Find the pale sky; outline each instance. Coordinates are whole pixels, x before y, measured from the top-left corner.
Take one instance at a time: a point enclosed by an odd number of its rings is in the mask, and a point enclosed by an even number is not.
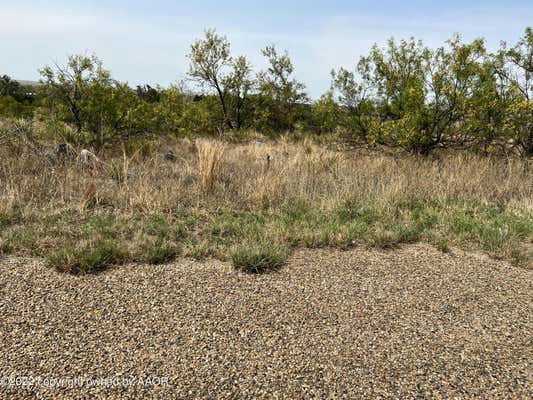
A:
[[[389,37],[406,38],[413,36],[432,46],[438,46],[455,33],[461,33],[466,41],[485,36],[489,48],[496,49],[502,39],[514,43],[533,22],[533,2],[520,0],[500,1],[363,1],[336,0],[324,1],[304,1],[202,0],[182,2],[165,0],[143,1],[110,0],[76,1],[54,0],[0,0],[0,75],[7,74],[17,79],[38,80],[38,68],[54,62],[64,63],[69,53],[95,53],[116,78],[134,85],[143,83],[167,85],[186,78],[188,46],[208,28],[213,28],[230,39],[233,55],[246,54],[258,71],[266,65],[260,51],[266,44],[275,44],[281,49],[288,49],[295,66],[295,76],[307,85],[308,93],[317,98],[330,87],[330,69],[343,66],[349,68],[376,43],[383,45]]]

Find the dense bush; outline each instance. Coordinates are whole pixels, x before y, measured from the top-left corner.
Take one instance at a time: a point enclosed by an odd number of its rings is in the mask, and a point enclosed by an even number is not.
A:
[[[426,154],[438,146],[473,146],[486,151],[499,146],[506,150],[515,150],[526,156],[533,156],[533,62],[533,32],[529,27],[519,43],[510,49],[504,44],[496,54],[488,53],[481,38],[465,45],[457,36],[448,41],[446,46],[435,49],[427,48],[420,42],[413,39],[396,42],[392,38],[384,49],[374,46],[367,57],[362,57],[353,72],[342,69],[333,73],[333,88],[348,117],[344,121],[346,128],[352,130],[355,137],[366,142],[400,146],[411,152]]]
[[[294,66],[287,52],[280,52],[272,45],[261,50],[268,62],[266,70],[255,73],[245,56],[232,56],[229,40],[210,29],[191,46],[189,76],[196,84],[191,90],[179,85],[165,88],[140,85],[134,89],[114,79],[96,56],[71,56],[65,66],[43,67],[39,93],[5,76],[0,78],[0,115],[12,117],[38,117],[50,125],[67,124],[75,130],[74,139],[89,143],[98,148],[111,141],[122,141],[133,136],[146,134],[211,135],[248,130],[273,135],[296,131],[318,135],[341,133],[355,143],[394,146],[425,156],[438,147],[466,147],[486,153],[501,152],[533,156],[533,29],[527,28],[523,37],[513,47],[503,43],[496,53],[488,53],[482,38],[466,44],[456,35],[441,47],[433,49],[414,39],[397,41],[390,39],[384,48],[375,45],[368,54],[359,60],[353,71],[342,68],[332,72],[331,90],[312,103],[305,92],[305,85],[293,78]]]
[[[17,117],[31,117],[36,106],[36,97],[33,89],[27,86],[23,85],[6,75],[0,76],[0,116]]]

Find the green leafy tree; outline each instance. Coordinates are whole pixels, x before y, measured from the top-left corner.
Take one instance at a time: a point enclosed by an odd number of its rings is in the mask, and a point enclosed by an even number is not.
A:
[[[385,144],[402,147],[414,153],[427,154],[435,147],[459,140],[466,141],[466,134],[459,135],[460,126],[464,121],[476,89],[483,86],[479,84],[483,64],[486,54],[483,41],[477,40],[470,44],[463,44],[457,36],[448,41],[448,46],[433,50],[426,47],[419,41],[413,39],[396,42],[391,38],[385,48],[373,47],[369,56],[361,58],[354,72],[343,69],[333,73],[332,87],[338,95],[338,100],[350,117],[349,121],[357,138],[373,143]]]
[[[223,125],[230,129],[240,129],[244,123],[244,113],[249,92],[254,83],[251,77],[251,66],[244,56],[233,59],[230,52],[230,44],[226,37],[218,35],[215,30],[206,30],[204,38],[196,41],[191,47],[191,51],[189,55],[190,63],[188,74],[203,86],[213,90],[218,98],[222,114]]]
[[[31,117],[36,106],[36,102],[35,89],[27,87],[12,79],[8,75],[0,76],[0,115],[12,117]]]
[[[527,157],[533,156],[533,28],[528,27],[525,32],[524,36],[520,39],[516,45],[510,48],[504,43],[495,58],[495,70],[501,85],[507,89],[507,98],[506,117],[504,131],[511,134],[506,137]]]
[[[149,103],[155,103],[160,101],[161,95],[161,90],[157,87],[155,88],[147,84],[145,85],[137,85],[135,92],[139,99]]]
[[[268,46],[261,52],[268,59],[269,65],[266,71],[263,71],[258,74],[258,84],[260,103],[260,119],[277,132],[294,129],[298,116],[299,105],[307,102],[308,98],[305,92],[305,85],[292,77],[294,70],[292,62],[287,51],[280,54],[274,46]]]
[[[342,115],[342,110],[338,103],[335,100],[332,91],[328,91],[318,100],[309,106],[309,113],[305,117],[304,121],[306,129],[317,134],[330,134],[336,131],[337,128]]]
[[[185,109],[182,117],[180,121],[180,126],[184,135],[197,135],[206,136],[220,135],[225,131],[224,126],[214,125],[212,121],[216,118],[217,110],[217,105],[218,99],[214,96],[206,96],[193,102],[188,103]]]
[[[22,87],[18,81],[11,79],[8,75],[0,76],[0,96],[9,96],[13,97],[17,101],[22,99],[17,98],[22,94]]]
[[[486,52],[483,40],[479,39],[467,44],[462,43],[458,35],[447,42],[447,47],[441,47],[434,50],[426,48],[423,53],[423,67],[425,79],[425,92],[426,104],[420,116],[419,129],[427,135],[428,150],[439,145],[443,145],[452,143],[463,144],[471,139],[464,125],[475,98],[488,94],[487,89],[487,79],[485,62]]]
[[[35,107],[34,105],[26,103],[22,103],[16,100],[10,96],[0,96],[0,116],[12,117],[21,118],[31,118],[33,114]]]
[[[244,128],[251,113],[249,98],[255,85],[255,81],[252,77],[252,66],[244,56],[239,56],[232,61],[232,73],[226,77],[224,83],[229,93],[229,97],[230,107],[234,128],[239,129]]]
[[[371,50],[370,59],[373,64],[372,71],[372,80],[377,96],[377,105],[381,124],[375,125],[372,134],[378,141],[403,147],[410,151],[422,153],[426,151],[430,140],[424,128],[419,124],[425,103],[424,80],[424,73],[422,65],[424,48],[421,42],[413,39],[403,40],[398,43],[391,39],[384,50],[375,45]]]
[[[465,133],[464,140],[456,140],[456,144],[460,144],[464,147],[472,147],[485,153],[490,153],[499,150],[507,151],[507,141],[513,135],[506,123],[507,117],[507,109],[512,98],[508,89],[502,82],[495,73],[496,66],[494,57],[487,55],[486,59],[481,65],[476,78],[470,87],[472,94],[468,97],[464,119],[460,125],[460,131]]]
[[[356,140],[366,142],[372,141],[377,138],[370,137],[371,128],[376,119],[374,99],[375,99],[375,90],[371,79],[372,75],[372,65],[369,58],[363,56],[356,66],[355,71],[351,72],[341,67],[338,71],[332,70],[332,82],[331,89],[341,107],[344,112],[345,118],[341,118],[342,125],[354,134]]]
[[[134,93],[127,85],[116,81],[111,78],[109,71],[103,68],[102,62],[95,56],[72,55],[65,66],[56,65],[52,67],[48,66],[40,71],[42,78],[42,91],[45,103],[52,116],[75,127],[77,133],[87,132],[89,136],[89,141],[99,147],[103,146],[105,142],[109,137],[127,129],[128,114],[132,109],[136,97]]]

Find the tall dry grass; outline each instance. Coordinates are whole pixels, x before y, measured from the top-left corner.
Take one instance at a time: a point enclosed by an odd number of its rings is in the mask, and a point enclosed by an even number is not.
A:
[[[224,207],[251,209],[259,207],[279,207],[296,200],[305,201],[314,206],[327,209],[349,199],[358,198],[390,199],[395,198],[441,198],[470,201],[482,204],[498,204],[529,210],[533,210],[533,170],[526,160],[514,159],[506,160],[463,153],[442,154],[436,159],[397,156],[361,151],[337,151],[314,145],[293,144],[288,142],[231,145],[203,139],[193,144],[187,141],[179,141],[172,144],[173,151],[179,156],[176,162],[168,162],[157,152],[148,157],[142,157],[137,154],[101,154],[105,166],[97,171],[83,171],[75,161],[52,165],[33,151],[22,148],[17,152],[0,151],[0,213],[16,207],[55,210],[72,207],[84,208],[88,197],[92,198],[95,207],[102,206],[124,213],[140,212],[149,213],[165,212],[178,206]]]
[[[198,173],[201,183],[203,190],[211,190],[218,176],[221,161],[224,155],[225,146],[222,142],[203,139],[198,139],[196,142],[196,146],[198,154]]]

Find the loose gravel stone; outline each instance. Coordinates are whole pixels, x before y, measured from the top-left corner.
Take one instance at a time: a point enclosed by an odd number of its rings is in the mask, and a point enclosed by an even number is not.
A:
[[[414,245],[392,251],[356,250],[344,252],[329,250],[298,250],[280,272],[263,275],[237,274],[229,265],[214,261],[202,263],[185,260],[164,266],[120,266],[98,275],[77,277],[56,272],[35,261],[11,258],[0,260],[0,399],[40,398],[44,399],[223,398],[532,398],[532,272],[477,255],[461,253],[443,254],[426,245]]]

